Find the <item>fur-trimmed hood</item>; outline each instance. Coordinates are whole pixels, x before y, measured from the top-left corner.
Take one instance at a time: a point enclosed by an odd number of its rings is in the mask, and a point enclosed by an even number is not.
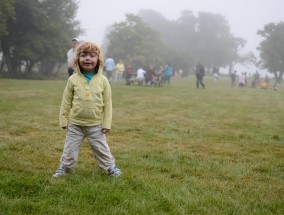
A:
[[[98,56],[98,60],[97,65],[95,69],[95,72],[98,74],[102,74],[104,66],[104,64],[103,55],[100,47],[95,43],[91,41],[87,41],[83,42],[77,47],[75,56],[73,61],[73,65],[76,70],[81,72],[79,64],[79,58],[81,53],[84,52],[95,52]]]

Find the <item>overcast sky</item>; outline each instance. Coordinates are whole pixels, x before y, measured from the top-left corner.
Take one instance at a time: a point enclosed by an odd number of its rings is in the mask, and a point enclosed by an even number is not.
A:
[[[77,17],[86,33],[78,38],[85,40],[92,40],[102,45],[106,27],[118,22],[125,21],[125,14],[128,13],[138,14],[140,9],[150,9],[160,13],[168,19],[175,20],[180,16],[180,12],[184,10],[191,10],[196,17],[199,12],[210,12],[223,15],[226,19],[231,28],[231,32],[234,36],[244,38],[247,42],[244,52],[251,51],[256,53],[256,47],[262,39],[261,37],[256,34],[257,30],[263,29],[264,25],[271,22],[276,23],[284,20],[284,0],[104,0],[100,1],[90,0],[81,0],[79,6]]]

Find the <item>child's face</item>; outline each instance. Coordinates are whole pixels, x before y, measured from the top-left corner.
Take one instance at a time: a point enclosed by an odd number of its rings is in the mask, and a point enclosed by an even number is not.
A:
[[[84,52],[80,53],[79,59],[79,63],[81,67],[82,67],[85,72],[93,72],[97,64],[98,59],[98,55],[94,52]]]

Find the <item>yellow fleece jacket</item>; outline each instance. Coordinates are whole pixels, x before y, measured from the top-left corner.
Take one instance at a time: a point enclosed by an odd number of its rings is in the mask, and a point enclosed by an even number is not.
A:
[[[88,84],[83,75],[77,67],[76,69],[76,73],[69,77],[67,84],[64,91],[60,110],[59,119],[61,127],[65,127],[69,122],[76,125],[87,126],[93,126],[102,124],[103,128],[110,129],[112,120],[112,103],[111,88],[108,80],[102,73],[102,68],[100,68],[97,74],[92,78]]]

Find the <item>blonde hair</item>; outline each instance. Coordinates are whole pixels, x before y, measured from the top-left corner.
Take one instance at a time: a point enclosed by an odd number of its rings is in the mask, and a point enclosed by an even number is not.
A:
[[[79,62],[80,54],[83,53],[96,53],[98,56],[98,61],[97,65],[95,69],[96,72],[98,72],[99,68],[103,68],[104,66],[103,55],[100,48],[96,43],[89,41],[85,41],[78,46],[76,50],[76,55],[73,61],[73,64],[76,69],[76,67],[80,68]]]

